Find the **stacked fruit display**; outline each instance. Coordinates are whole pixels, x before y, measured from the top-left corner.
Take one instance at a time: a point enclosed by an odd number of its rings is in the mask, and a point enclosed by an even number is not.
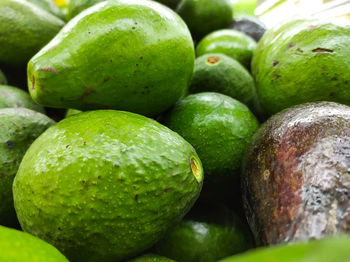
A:
[[[255,17],[234,17],[234,4],[229,0],[77,0],[57,1],[58,6],[50,0],[0,0],[0,194],[0,261],[150,261],[207,262],[224,261],[348,261],[350,238],[346,235],[350,227],[350,107],[350,52],[347,47],[350,35],[350,26],[333,21],[295,19],[269,30]]]

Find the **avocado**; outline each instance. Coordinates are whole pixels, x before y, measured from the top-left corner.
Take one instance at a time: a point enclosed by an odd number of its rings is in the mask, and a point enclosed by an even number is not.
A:
[[[295,262],[330,262],[328,261],[347,262],[350,258],[349,251],[350,237],[346,235],[339,236],[321,240],[302,243],[295,243],[291,245],[283,245],[266,248],[261,248],[249,251],[245,253],[220,260],[219,262]]]
[[[191,84],[189,88],[189,93],[196,93],[208,91],[222,93],[238,100],[248,106],[256,115],[263,115],[262,110],[257,97],[254,80],[248,71],[239,63],[234,59],[223,54],[207,54],[196,58],[195,63],[194,72]]]
[[[250,65],[254,50],[256,49],[256,42],[249,36],[243,33],[236,30],[230,29],[224,29],[215,31],[204,37],[198,45],[196,49],[196,53],[197,57],[209,53],[221,53],[226,55],[235,59],[239,62],[246,68],[250,71]]]
[[[252,62],[252,72],[256,80],[257,90],[260,102],[270,116],[282,110],[291,106],[308,102],[321,101],[332,101],[350,105],[350,95],[349,91],[350,85],[350,51],[347,44],[350,40],[350,25],[342,25],[331,22],[315,20],[307,20],[300,19],[293,20],[267,31],[259,43]]]
[[[81,113],[82,111],[74,109],[68,109],[65,116],[66,118],[77,114]]]
[[[271,117],[258,131],[254,136],[245,156],[243,164],[242,183],[244,205],[248,221],[258,243],[268,245],[307,239],[318,239],[328,235],[349,232],[350,226],[350,201],[349,197],[350,187],[350,178],[349,174],[350,166],[350,107],[330,102],[314,102],[293,107],[285,110]]]
[[[232,29],[242,32],[248,35],[253,38],[256,42],[258,42],[266,31],[267,29],[265,25],[258,18],[251,16],[243,16],[245,17],[240,17],[236,19],[230,24],[229,28]]]
[[[37,262],[41,261],[50,262],[69,262],[56,248],[49,244],[27,233],[12,229],[0,226],[0,245],[1,249],[0,256],[0,261],[5,262]]]
[[[35,53],[54,37],[63,26],[65,22],[48,12],[35,5],[24,0],[1,0],[0,5],[0,63],[15,66],[25,65]]]
[[[73,108],[81,110],[108,108],[129,111],[148,116],[156,116],[170,107],[186,93],[191,79],[195,60],[193,42],[187,27],[178,15],[167,7],[153,1],[123,0],[116,0],[100,3],[82,12],[67,24],[64,28],[51,42],[32,58],[28,65],[28,87],[34,101],[42,105],[58,108]]]
[[[6,77],[2,71],[0,69],[0,85],[6,85],[7,83],[7,81]]]
[[[200,40],[204,36],[209,33],[215,30],[221,29],[227,27],[233,18],[233,4],[231,0],[182,0],[179,4],[176,10],[178,14],[182,17],[188,26],[192,34],[195,39]]]
[[[54,124],[54,121],[42,114],[25,108],[1,108],[0,111],[0,204],[0,224],[8,226],[16,226],[17,220],[13,204],[12,189],[12,183],[24,154],[34,140],[50,126]]]
[[[181,262],[215,262],[219,259],[241,252],[253,247],[253,240],[248,225],[243,221],[232,211],[223,205],[217,204],[202,203],[195,206],[181,223],[175,227],[161,240],[156,244],[155,249],[157,253]]]
[[[45,113],[45,111],[43,107],[37,104],[33,101],[28,93],[22,90],[15,87],[3,85],[0,85],[0,108],[22,108],[22,107],[30,109],[41,113]]]
[[[175,262],[174,260],[155,254],[147,254],[142,256],[141,256],[134,259],[127,261],[130,262]]]
[[[163,123],[171,129],[178,133],[190,143],[196,150],[203,164],[204,171],[206,175],[203,190],[201,194],[201,198],[206,199],[235,202],[240,205],[240,185],[239,180],[241,161],[246,147],[259,124],[255,117],[245,105],[238,101],[232,98],[222,94],[211,92],[202,92],[204,93],[192,94],[179,101],[169,113],[164,118]]]
[[[52,14],[58,17],[63,20],[65,19],[63,14],[61,10],[55,3],[53,0],[25,0],[32,3],[38,6]]]
[[[180,136],[152,119],[128,112],[109,110],[98,110],[81,113],[67,118],[50,128],[37,139],[28,150],[20,166],[13,185],[16,212],[23,230],[41,238],[55,246],[72,261],[122,261],[139,254],[153,245],[162,237],[168,228],[179,222],[197,199],[202,186],[203,174],[201,163],[193,147]]]

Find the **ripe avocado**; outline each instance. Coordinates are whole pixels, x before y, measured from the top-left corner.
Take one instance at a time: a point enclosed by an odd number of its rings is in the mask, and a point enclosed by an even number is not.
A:
[[[265,25],[257,18],[252,16],[243,16],[245,17],[240,17],[236,19],[230,24],[229,28],[242,32],[250,36],[257,42],[258,42],[266,31],[267,29]]]
[[[239,62],[246,68],[250,71],[250,65],[253,54],[256,47],[256,42],[249,36],[243,33],[236,30],[228,29],[224,29],[215,31],[204,37],[198,45],[196,51],[197,57],[209,53],[222,53],[235,59]]]
[[[179,4],[176,10],[178,14],[182,17],[188,26],[192,34],[195,39],[200,40],[204,36],[209,33],[215,30],[221,29],[227,27],[233,18],[233,4],[231,0],[182,0]]]
[[[270,116],[293,105],[309,102],[318,101],[332,101],[350,105],[350,52],[348,45],[350,38],[350,25],[339,25],[332,22],[313,20],[293,20],[267,31],[259,43],[252,62],[252,72],[256,80],[257,90],[260,102]]]
[[[25,108],[2,108],[0,111],[0,225],[15,226],[17,221],[13,204],[12,189],[12,183],[24,154],[34,140],[49,127],[54,124],[54,121],[42,114]]]
[[[127,262],[175,262],[174,260],[155,254],[147,254],[136,258],[129,261]]]
[[[41,261],[50,262],[69,262],[56,248],[49,244],[27,233],[12,229],[0,226],[0,245],[1,249],[0,256],[0,262],[37,262]]]
[[[2,71],[0,69],[0,85],[6,85],[7,83],[7,81],[6,77]]]
[[[45,113],[45,111],[43,107],[37,104],[33,101],[28,93],[22,90],[15,87],[3,85],[0,85],[0,108],[22,108],[22,107],[30,109],[41,113]]]
[[[344,235],[331,238],[303,243],[295,243],[291,245],[284,245],[266,248],[262,248],[249,251],[245,253],[220,260],[219,262],[328,262],[332,261],[341,262],[348,262],[350,258],[349,252],[350,238],[348,235]]]
[[[243,163],[242,182],[244,205],[248,221],[258,243],[268,245],[299,240],[316,239],[329,235],[350,231],[350,196],[350,107],[330,102],[314,102],[293,107],[285,110],[271,117],[259,130],[254,136]]]
[[[215,199],[227,201],[239,202],[240,188],[239,177],[242,157],[247,145],[259,124],[255,117],[245,105],[232,98],[222,94],[211,92],[205,92],[187,96],[187,97],[179,101],[172,110],[165,116],[164,121],[165,125],[185,138],[196,150],[203,164],[204,170],[206,175],[203,190],[201,194],[201,198]]]
[[[55,3],[53,0],[25,0],[32,3],[38,6],[52,14],[58,17],[63,20],[65,19],[63,14],[61,10]]]
[[[24,65],[29,61],[31,57],[53,38],[63,26],[65,22],[48,12],[35,5],[24,0],[1,0],[0,5],[0,63],[17,66]]]
[[[72,261],[123,261],[140,253],[155,244],[164,234],[168,228],[179,222],[197,199],[202,186],[203,174],[201,163],[193,147],[179,135],[151,119],[128,112],[108,110],[88,111],[67,118],[50,128],[35,141],[26,153],[15,179],[13,188],[16,212],[23,230],[39,237],[54,245]]]
[[[134,112],[149,116],[156,116],[170,107],[186,93],[193,73],[194,61],[194,48],[190,33],[187,27],[180,17],[170,9],[158,3],[147,0],[142,1],[134,0],[117,0],[103,2],[85,10],[68,23],[60,33],[29,62],[28,69],[28,85],[32,98],[39,104],[57,108],[73,108],[83,110],[103,108],[112,108]]]

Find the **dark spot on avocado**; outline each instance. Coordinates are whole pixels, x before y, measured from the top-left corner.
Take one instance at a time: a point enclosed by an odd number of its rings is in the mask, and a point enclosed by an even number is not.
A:
[[[274,68],[275,66],[279,65],[279,61],[275,60],[274,59],[273,64]]]
[[[113,60],[112,59],[109,60],[112,64]]]
[[[148,89],[149,87],[148,86],[144,86],[144,89]]]
[[[32,87],[31,85],[32,90],[35,90],[35,78],[33,74],[31,77]]]
[[[172,188],[165,188],[164,191],[166,193]]]
[[[57,75],[59,75],[60,72],[56,70],[52,67],[45,67],[47,68],[42,68],[38,69],[38,71],[42,71],[51,72]]]
[[[83,145],[86,145],[86,142],[84,140]]]
[[[105,83],[111,79],[109,77],[105,77],[107,78],[104,78],[103,83]]]
[[[97,91],[96,90],[96,89],[92,87],[88,87],[80,97],[81,100],[82,98],[82,100],[89,95]]]
[[[135,30],[136,28],[137,27],[132,27],[132,30]]]
[[[14,146],[14,142],[10,140],[8,140],[7,142],[6,140],[6,145],[10,148],[12,148]]]
[[[62,97],[60,97],[60,101],[63,102],[64,100],[64,98]]]
[[[140,60],[143,60],[143,56],[140,56]]]
[[[99,176],[96,178],[101,179],[101,175],[97,175]]]
[[[207,60],[208,63],[211,64],[215,64],[219,62],[220,60],[220,58],[216,56],[211,56],[213,57],[208,57]]]
[[[282,77],[281,75],[277,74],[274,75],[275,79],[278,79]]]
[[[295,43],[289,43],[287,46],[287,48],[291,48],[295,46]]]
[[[336,94],[333,92],[332,92],[328,95],[331,97],[332,97]]]
[[[302,49],[298,48],[295,50],[300,53],[303,53],[304,51]]]
[[[8,166],[10,164],[8,162],[4,162],[4,166]]]
[[[138,200],[139,195],[137,193],[135,196],[135,201],[139,201]]]
[[[60,231],[62,231],[61,227],[56,228]]]
[[[317,49],[313,49],[312,52],[315,53],[333,53],[334,51],[330,49],[322,48],[315,48]]]
[[[66,145],[66,148],[69,148],[70,145]]]
[[[140,64],[136,64],[137,68],[139,65]]]
[[[337,81],[338,80],[337,77],[334,77],[330,80],[333,81]]]

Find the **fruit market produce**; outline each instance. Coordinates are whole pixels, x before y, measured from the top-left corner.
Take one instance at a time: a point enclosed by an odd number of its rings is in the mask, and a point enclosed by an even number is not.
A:
[[[7,83],[7,81],[6,77],[2,71],[0,69],[0,85],[6,85]]]
[[[34,262],[38,261],[53,262],[69,262],[56,248],[49,244],[27,233],[12,229],[0,226],[0,245],[1,249],[0,256],[0,261],[5,262]]]
[[[0,85],[0,108],[27,108],[41,113],[45,113],[45,111],[43,107],[37,104],[33,101],[28,93],[22,90],[15,87],[4,85]]]
[[[230,29],[222,29],[211,33],[204,37],[198,45],[196,51],[197,57],[205,54],[212,53],[221,53],[226,55],[235,59],[239,62],[246,68],[250,71],[250,65],[254,50],[256,49],[256,43],[254,39],[247,35],[243,33],[236,30]]]
[[[221,260],[218,262],[263,262],[328,262],[330,261],[345,262],[349,261],[350,257],[349,250],[350,238],[347,234],[343,236],[335,237],[321,240],[303,243],[296,243],[292,245],[284,245],[266,248],[261,248],[256,250],[252,250],[242,254]]]
[[[85,10],[68,23],[52,41],[30,60],[28,67],[28,87],[33,99],[41,105],[58,108],[71,108],[83,110],[104,108],[124,110],[150,116],[156,116],[170,107],[186,93],[193,73],[194,61],[194,52],[193,41],[186,25],[174,11],[158,3],[146,0],[142,1],[134,0],[116,0],[101,3]]]
[[[233,18],[233,4],[231,0],[182,0],[178,6],[176,10],[178,14],[182,17],[188,26],[194,38],[200,40],[204,36],[209,33],[215,30],[221,29],[227,27]]]
[[[0,63],[15,66],[25,65],[33,55],[37,52],[53,38],[63,26],[65,22],[43,9],[35,5],[24,0],[1,0],[0,5]]]
[[[56,16],[62,19],[64,19],[64,15],[63,14],[59,7],[52,1],[54,0],[27,0],[25,1],[30,2],[38,6]]]
[[[230,24],[229,28],[242,32],[250,36],[257,42],[258,42],[266,31],[267,29],[265,25],[257,18],[252,16],[243,16],[245,17],[240,17],[236,19]]]
[[[26,151],[35,139],[49,127],[54,124],[54,121],[42,114],[25,108],[1,108],[0,111],[0,188],[0,225],[12,226],[16,226],[17,222],[16,216],[13,204],[12,189],[12,183],[22,159]]]
[[[130,262],[175,262],[174,260],[155,254],[147,254],[142,256],[141,256],[134,259],[127,261]]]
[[[271,117],[258,131],[254,136],[250,145],[243,165],[242,182],[244,204],[248,221],[258,243],[267,245],[301,240],[318,239],[330,235],[348,232],[350,228],[350,197],[350,161],[350,107],[331,102],[314,102],[293,107],[285,110]]]
[[[174,260],[184,262],[215,262],[219,259],[241,252],[253,247],[253,240],[247,224],[243,221],[229,209],[223,205],[217,204],[200,203],[200,205],[196,205],[185,218],[184,220],[173,229],[155,246],[155,250],[159,253]]]
[[[227,200],[239,203],[239,199],[234,197],[240,194],[240,185],[239,181],[241,162],[243,155],[247,145],[250,141],[252,136],[257,129],[259,124],[255,117],[245,105],[232,98],[222,94],[211,92],[205,92],[187,96],[187,97],[179,101],[171,111],[164,117],[164,124],[187,140],[196,150],[203,164],[205,175],[205,180],[201,197],[210,199]]]
[[[257,90],[260,102],[270,116],[290,106],[307,102],[320,101],[333,101],[350,105],[350,51],[347,46],[350,40],[350,26],[324,21],[299,19],[288,22],[267,31],[259,43],[252,61],[252,72],[256,80]]]
[[[35,141],[26,153],[15,179],[13,188],[16,212],[23,230],[41,238],[54,245],[71,261],[123,261],[139,254],[157,242],[169,228],[180,221],[197,199],[202,186],[203,174],[201,163],[193,147],[179,135],[153,120],[133,113],[110,110],[100,110],[81,113],[67,118],[50,128]]]

